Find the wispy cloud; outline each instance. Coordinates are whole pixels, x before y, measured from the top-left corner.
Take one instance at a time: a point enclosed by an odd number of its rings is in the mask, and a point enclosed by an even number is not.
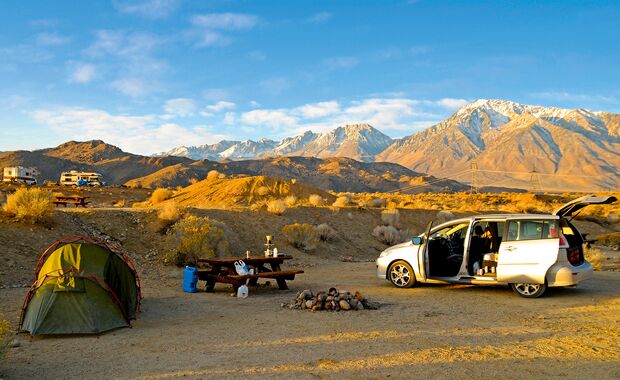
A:
[[[260,81],[259,85],[264,91],[271,95],[279,95],[285,91],[290,88],[290,84],[289,80],[283,77],[277,77]]]
[[[129,14],[135,14],[150,19],[159,19],[166,18],[176,10],[180,4],[180,0],[131,0],[127,1],[116,0],[112,3],[119,12]]]
[[[156,89],[155,85],[148,81],[144,79],[138,78],[121,78],[116,80],[111,83],[111,87],[116,90],[122,94],[127,96],[136,98],[144,96]]]
[[[342,56],[340,57],[333,57],[323,60],[323,64],[330,69],[345,69],[354,67],[358,65],[360,60],[355,57],[347,56]]]
[[[579,102],[584,103],[590,104],[601,103],[620,103],[620,101],[617,97],[608,95],[604,95],[580,93],[573,93],[562,91],[545,91],[532,93],[529,95],[534,98],[558,101],[567,101],[579,103]]]
[[[36,35],[36,41],[38,45],[47,46],[57,46],[66,44],[71,41],[71,37],[61,35],[57,33],[51,32],[43,32]]]
[[[260,125],[277,127],[284,126],[291,126],[297,124],[297,119],[284,111],[278,110],[253,110],[248,112],[243,113],[241,119],[243,122],[249,125]]]
[[[164,106],[164,110],[167,114],[175,116],[182,117],[192,116],[197,110],[197,106],[194,100],[187,98],[174,98],[166,101]]]
[[[116,115],[97,109],[73,108],[61,108],[59,109],[40,109],[32,113],[32,118],[38,123],[51,129],[64,139],[100,139],[120,147],[126,151],[143,154],[151,154],[155,152],[167,150],[174,146],[187,145],[192,145],[199,141],[207,143],[214,143],[222,139],[231,138],[229,136],[215,132],[214,128],[202,125],[191,127],[183,127],[173,123],[161,123],[158,118],[152,115],[137,116],[127,115]]]
[[[307,20],[308,21],[312,23],[321,23],[325,22],[329,20],[333,17],[333,14],[329,12],[318,12],[309,17]]]
[[[232,43],[233,39],[229,33],[235,31],[249,30],[255,27],[259,22],[259,18],[255,15],[239,13],[213,13],[209,14],[200,14],[192,16],[190,21],[194,28],[188,33],[198,38],[197,47],[222,46]]]
[[[206,110],[211,113],[218,113],[226,110],[230,110],[236,108],[236,104],[232,102],[224,101],[218,101],[217,103],[210,105],[206,106]]]
[[[340,112],[340,104],[336,101],[327,101],[325,102],[321,102],[309,104],[306,104],[297,108],[297,109],[302,116],[306,118],[318,118],[336,114]]]
[[[88,63],[76,62],[71,62],[68,64],[69,68],[69,83],[79,83],[81,84],[88,83],[94,80],[96,76],[96,69],[94,65]]]

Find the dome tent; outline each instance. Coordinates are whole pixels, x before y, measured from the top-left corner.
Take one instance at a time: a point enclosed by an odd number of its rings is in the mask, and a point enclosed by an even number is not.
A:
[[[33,335],[62,334],[87,334],[104,332],[116,328],[130,326],[130,322],[139,310],[141,297],[139,279],[134,266],[128,256],[121,251],[120,247],[98,239],[77,236],[58,241],[48,248],[41,256],[34,270],[35,280],[25,299],[20,320],[20,330],[29,332]]]

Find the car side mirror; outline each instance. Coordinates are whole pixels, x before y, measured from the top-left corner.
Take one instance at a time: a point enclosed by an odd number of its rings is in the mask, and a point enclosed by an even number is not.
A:
[[[417,245],[418,245],[422,244],[423,240],[423,238],[418,236],[417,237],[413,237],[412,240],[412,244]]]

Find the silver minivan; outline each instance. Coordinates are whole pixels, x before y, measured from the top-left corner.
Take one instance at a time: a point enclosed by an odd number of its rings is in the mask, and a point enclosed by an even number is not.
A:
[[[569,202],[551,214],[501,214],[479,215],[450,221],[433,227],[431,221],[425,233],[408,241],[384,250],[376,261],[378,278],[388,279],[395,287],[408,288],[418,283],[455,283],[479,285],[510,285],[514,292],[526,298],[536,298],[544,294],[548,287],[574,286],[592,276],[592,267],[584,258],[584,238],[571,222],[573,216],[585,206],[593,204],[609,204],[616,201],[616,197],[588,195]]]

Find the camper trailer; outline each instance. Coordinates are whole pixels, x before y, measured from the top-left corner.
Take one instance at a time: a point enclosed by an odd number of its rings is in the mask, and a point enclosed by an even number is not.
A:
[[[35,176],[40,175],[36,169],[19,166],[15,166],[13,167],[5,167],[3,173],[3,182],[16,182],[23,183],[27,185],[36,185],[37,183]]]
[[[60,185],[67,186],[99,186],[103,185],[102,176],[101,174],[93,172],[80,172],[73,170],[68,172],[62,172],[60,179]]]

